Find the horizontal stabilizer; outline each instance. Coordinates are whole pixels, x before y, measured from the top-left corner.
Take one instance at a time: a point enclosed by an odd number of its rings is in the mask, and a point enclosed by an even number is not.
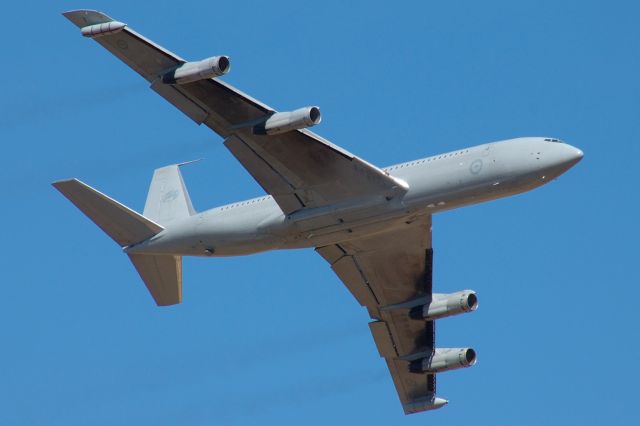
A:
[[[91,187],[76,179],[56,181],[52,185],[66,197],[117,243],[122,247],[143,241],[157,234],[165,228],[148,219],[115,200],[103,194]]]
[[[181,303],[182,299],[182,257],[170,255],[158,255],[128,254],[129,257],[155,301],[157,305],[162,306],[172,305]]]

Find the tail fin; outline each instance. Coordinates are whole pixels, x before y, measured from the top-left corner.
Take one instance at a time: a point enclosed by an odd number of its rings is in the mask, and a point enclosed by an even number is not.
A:
[[[179,168],[180,166],[189,163],[182,163],[180,164],[167,166],[155,170],[152,179],[144,209],[144,216],[158,223],[165,225],[173,221],[185,218],[195,214],[195,212]]]
[[[53,182],[53,186],[57,189],[102,229],[109,236],[122,247],[128,246],[145,240],[161,232],[164,228],[148,218],[132,210],[120,203],[76,179]],[[163,255],[130,254],[129,257],[157,304],[161,306],[180,303],[182,298],[182,260],[181,256]]]

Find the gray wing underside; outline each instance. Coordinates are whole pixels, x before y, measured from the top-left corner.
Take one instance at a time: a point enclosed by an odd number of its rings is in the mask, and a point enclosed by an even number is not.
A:
[[[285,214],[304,208],[318,207],[343,201],[354,197],[385,196],[398,192],[398,182],[383,171],[306,129],[292,131],[276,135],[256,135],[245,124],[262,120],[276,112],[275,110],[217,78],[207,79],[181,85],[164,84],[158,77],[186,61],[127,27],[93,39],[151,83],[151,88],[197,123],[206,125],[225,139],[225,145],[264,189],[268,193],[272,195]],[[65,13],[66,17],[81,28],[91,25],[112,22],[112,18],[100,12],[85,10],[78,10]]]
[[[434,323],[410,319],[406,310],[386,310],[381,308],[432,294],[432,271],[431,216],[424,216],[409,224],[369,237],[317,248],[317,252],[329,262],[331,267],[361,305],[366,307],[374,320],[369,325],[380,355],[384,357],[392,377],[400,399],[407,413],[421,411],[419,401],[431,401],[435,396],[435,375],[409,372],[409,363],[401,358],[433,349],[435,336]]]

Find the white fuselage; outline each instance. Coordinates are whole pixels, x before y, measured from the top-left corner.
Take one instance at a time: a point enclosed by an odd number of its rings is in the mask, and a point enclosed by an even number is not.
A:
[[[520,138],[481,145],[388,167],[383,170],[406,183],[409,189],[401,195],[389,199],[382,197],[350,200],[339,204],[303,210],[285,215],[270,195],[211,209],[170,224],[164,231],[144,242],[126,249],[127,252],[200,256],[227,256],[242,255],[276,249],[317,247],[384,231],[421,216],[520,193],[543,185],[566,171],[582,158],[582,151],[555,139],[543,138]]]

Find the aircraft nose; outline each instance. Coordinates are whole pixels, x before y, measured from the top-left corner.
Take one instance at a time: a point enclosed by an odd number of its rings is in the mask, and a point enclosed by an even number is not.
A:
[[[566,163],[570,166],[572,166],[579,162],[584,156],[584,155],[583,151],[577,148],[570,145],[566,145],[566,155],[565,153],[566,159]]]
[[[553,151],[549,152],[550,156],[549,158],[551,167],[555,170],[558,175],[563,173],[568,170],[580,161],[584,155],[583,151],[570,145],[564,143],[555,145]]]

